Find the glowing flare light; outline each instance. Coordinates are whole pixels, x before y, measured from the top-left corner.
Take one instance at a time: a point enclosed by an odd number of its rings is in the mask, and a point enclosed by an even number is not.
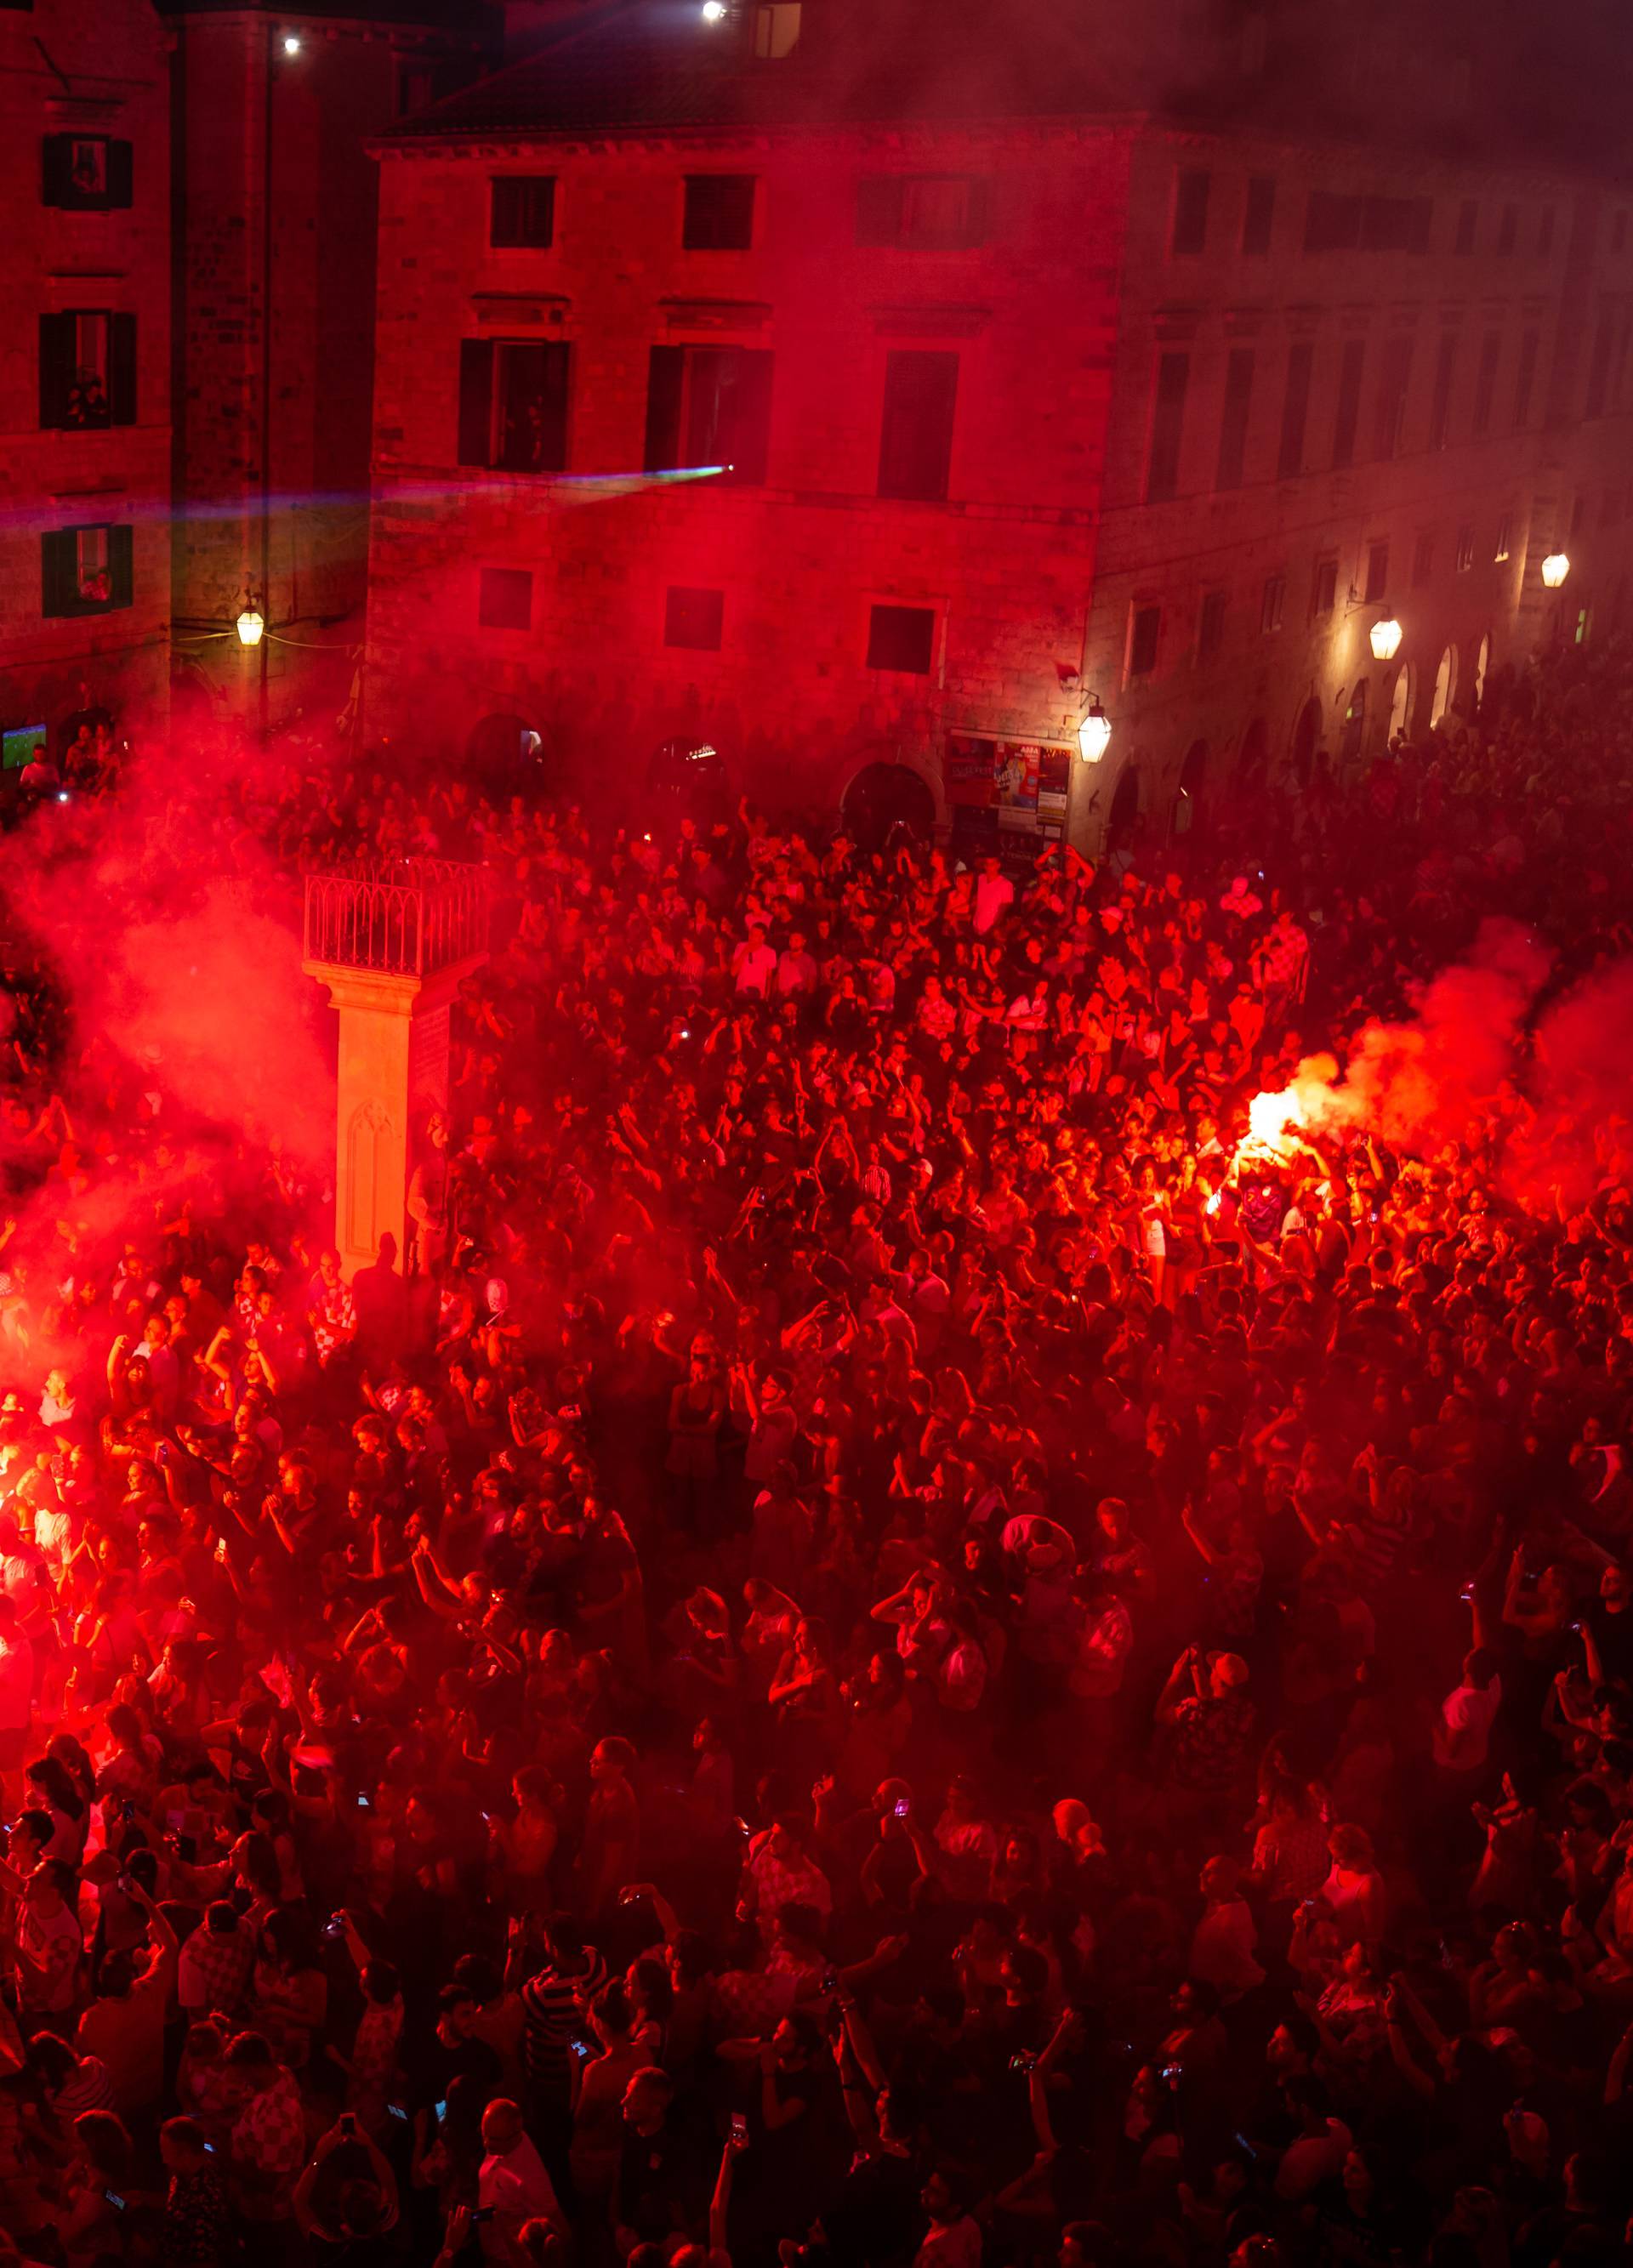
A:
[[[1289,1128],[1298,1129],[1309,1124],[1307,1115],[1297,1090],[1290,1088],[1277,1092],[1261,1092],[1254,1096],[1249,1107],[1249,1139],[1267,1148],[1283,1147],[1282,1138]]]

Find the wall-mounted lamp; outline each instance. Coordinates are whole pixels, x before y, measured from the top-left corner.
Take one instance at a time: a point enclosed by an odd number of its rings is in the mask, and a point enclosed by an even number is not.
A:
[[[1103,759],[1110,741],[1112,727],[1097,695],[1093,697],[1078,726],[1078,744],[1080,757],[1088,763],[1097,764]]]
[[[1371,651],[1377,659],[1386,663],[1393,659],[1401,643],[1403,633],[1400,622],[1391,615],[1380,619],[1372,625],[1369,633]]]

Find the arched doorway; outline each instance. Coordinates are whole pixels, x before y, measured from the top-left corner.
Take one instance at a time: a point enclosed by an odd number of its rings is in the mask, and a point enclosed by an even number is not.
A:
[[[1262,718],[1253,719],[1245,729],[1237,751],[1235,770],[1238,780],[1248,785],[1262,784],[1267,764],[1268,750],[1268,730]]]
[[[1321,732],[1322,709],[1319,700],[1313,696],[1304,703],[1296,724],[1290,751],[1291,768],[1297,784],[1302,788],[1309,787],[1312,775],[1315,754]]]
[[[1393,687],[1388,729],[1388,738],[1391,742],[1407,735],[1411,709],[1412,681],[1409,666],[1402,664]]]
[[[527,787],[539,787],[544,778],[544,735],[525,718],[500,711],[496,717],[482,717],[465,742],[465,770],[499,794],[514,794]]]
[[[1198,740],[1192,743],[1183,761],[1171,814],[1171,828],[1175,837],[1192,832],[1201,821],[1208,749],[1205,740]]]
[[[936,814],[935,796],[921,775],[906,764],[879,762],[867,765],[854,776],[844,792],[841,808],[842,821],[847,834],[865,850],[882,847],[895,828],[903,829],[916,840],[927,839],[934,832]]]
[[[1137,829],[1141,813],[1141,786],[1137,763],[1132,759],[1124,766],[1115,790],[1107,822],[1106,848],[1108,852],[1126,845]]]
[[[1473,709],[1477,712],[1482,701],[1490,658],[1491,641],[1488,633],[1482,637],[1477,652],[1473,684]]]
[[[1437,726],[1447,714],[1455,694],[1457,676],[1457,659],[1455,647],[1448,646],[1443,652],[1438,663],[1431,700],[1429,721],[1430,730]]]
[[[1354,684],[1345,711],[1340,745],[1341,760],[1347,762],[1355,762],[1361,754],[1364,735],[1368,711],[1369,684],[1363,677]]]

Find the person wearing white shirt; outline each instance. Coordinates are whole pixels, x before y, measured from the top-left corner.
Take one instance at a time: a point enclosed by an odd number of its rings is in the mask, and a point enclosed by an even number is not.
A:
[[[975,886],[973,927],[978,935],[986,935],[1015,900],[1014,885],[1002,872],[997,856],[989,856],[983,858]]]
[[[506,2268],[525,2268],[529,2257],[520,2242],[521,2229],[530,2220],[543,2220],[566,2242],[569,2232],[551,2182],[536,2146],[524,2130],[521,2115],[516,2102],[502,2097],[491,2102],[484,2111],[481,2132],[485,2151],[478,2173],[478,2208],[485,2216],[480,2227],[484,2257]]]
[[[1433,1760],[1443,1771],[1473,1774],[1482,1770],[1488,1760],[1491,1729],[1502,1703],[1503,1689],[1495,1655],[1486,1647],[1477,1646],[1464,1659],[1461,1683],[1444,1697],[1431,1735]]]

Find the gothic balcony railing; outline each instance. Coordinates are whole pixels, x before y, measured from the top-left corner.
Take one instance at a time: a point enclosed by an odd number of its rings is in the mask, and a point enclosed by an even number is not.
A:
[[[304,961],[425,978],[461,961],[480,958],[487,952],[489,928],[488,874],[482,866],[423,858],[358,863],[305,876]]]

